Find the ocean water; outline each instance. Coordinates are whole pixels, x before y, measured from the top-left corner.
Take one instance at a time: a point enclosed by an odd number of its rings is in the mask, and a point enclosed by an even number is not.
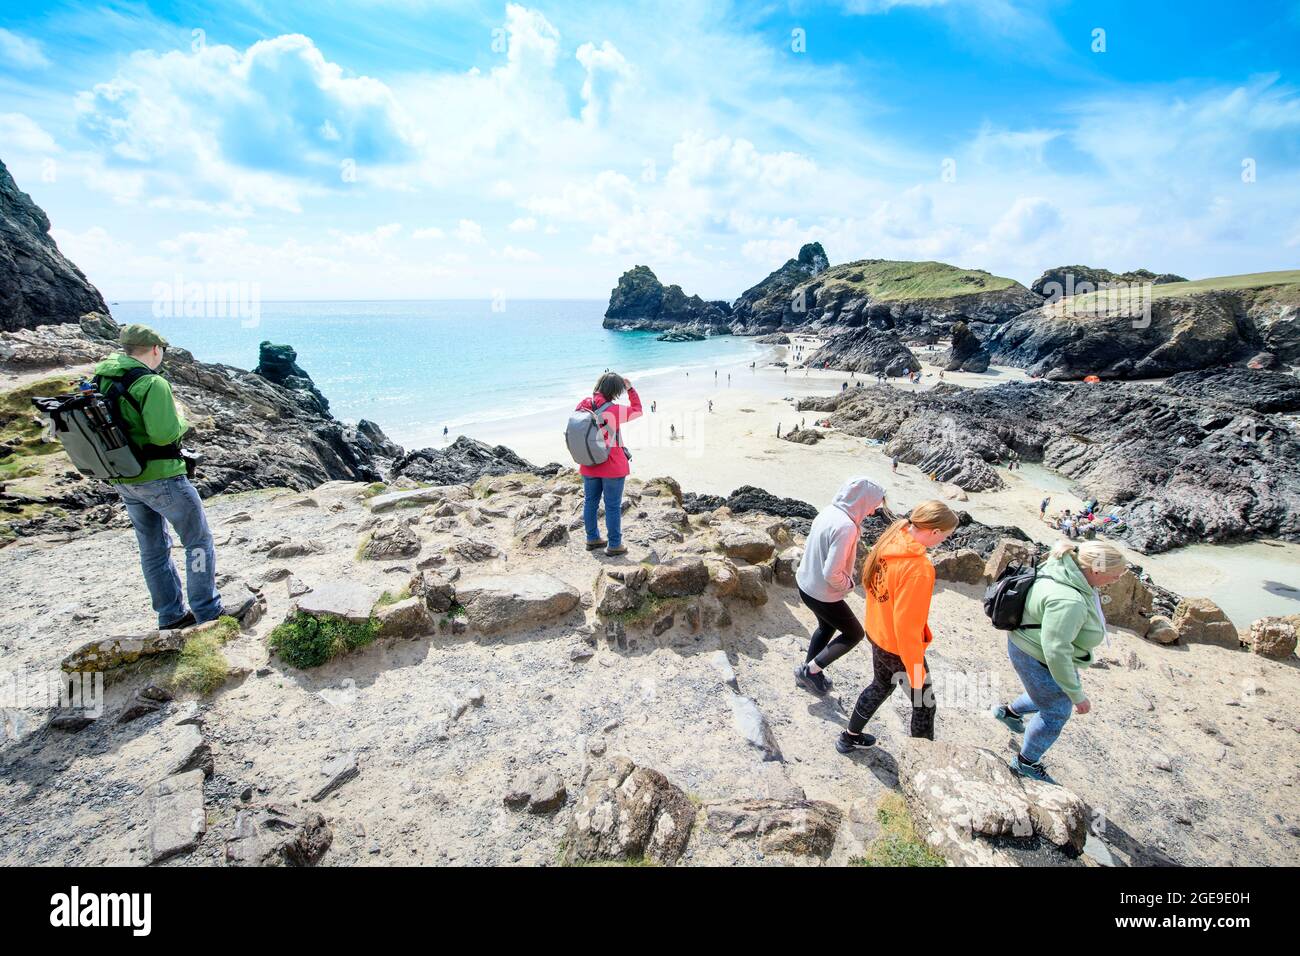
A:
[[[614,332],[601,327],[605,303],[593,300],[510,300],[499,312],[487,301],[262,302],[257,323],[239,319],[156,315],[152,302],[114,302],[110,309],[119,323],[146,322],[199,359],[251,369],[257,364],[259,342],[289,343],[297,350],[299,363],[330,401],[331,411],[342,420],[373,419],[398,443],[414,448],[440,441],[444,425],[451,433],[553,408],[559,414],[583,398],[606,367],[632,379],[678,371],[685,373],[755,360],[767,350],[744,337],[721,336],[698,342],[658,343],[653,333]]]

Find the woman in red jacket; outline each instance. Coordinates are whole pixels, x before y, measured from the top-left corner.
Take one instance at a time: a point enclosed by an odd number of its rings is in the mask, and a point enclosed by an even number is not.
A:
[[[621,426],[643,414],[641,400],[629,381],[612,372],[605,372],[597,382],[592,396],[579,403],[576,410],[589,411],[609,403],[602,416],[605,422],[605,439],[609,452],[608,460],[598,465],[582,465],[579,469],[584,481],[584,517],[587,550],[593,550],[605,546],[607,555],[625,555],[627,548],[622,544],[621,525],[622,496],[626,478],[630,471],[629,460],[622,443]],[[598,511],[603,498],[608,541],[600,537]],[[630,405],[612,404],[626,392]]]

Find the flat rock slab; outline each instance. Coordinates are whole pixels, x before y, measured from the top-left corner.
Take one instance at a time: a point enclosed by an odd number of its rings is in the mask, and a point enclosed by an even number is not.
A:
[[[194,849],[206,831],[206,818],[203,799],[204,773],[198,769],[164,778],[151,786],[146,793],[149,803],[150,823],[147,840],[150,862],[155,863]]]
[[[180,650],[187,635],[185,631],[154,631],[139,635],[114,636],[85,644],[64,658],[61,666],[64,672],[92,672],[108,670],[134,662],[145,656]]]
[[[447,497],[447,489],[442,487],[429,487],[383,493],[368,500],[368,506],[373,513],[380,513],[400,507],[414,507],[443,502]]]
[[[233,866],[311,866],[317,863],[332,843],[333,835],[332,829],[320,813],[273,805],[242,807],[237,813],[233,836],[225,843],[226,864]]]
[[[313,616],[332,616],[359,623],[367,621],[381,593],[379,589],[343,580],[329,580],[316,583],[311,591],[298,597],[293,604],[296,609]]]
[[[546,573],[520,573],[501,575],[469,575],[458,582],[456,588],[457,599],[465,606],[470,625],[485,633],[526,628],[540,624],[567,613],[578,605],[580,598],[578,591],[566,582]]]
[[[312,802],[319,802],[359,775],[359,769],[355,752],[330,758],[321,768],[320,774],[328,779],[311,796]]]

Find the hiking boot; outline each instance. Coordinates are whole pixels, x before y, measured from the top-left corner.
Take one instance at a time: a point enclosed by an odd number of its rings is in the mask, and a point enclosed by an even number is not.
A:
[[[1023,718],[1010,712],[1006,705],[1002,704],[996,706],[991,712],[992,716],[1007,727],[1014,733],[1023,734],[1025,729],[1024,725]]]
[[[835,746],[839,753],[847,755],[859,750],[867,749],[875,745],[876,739],[873,735],[866,733],[854,734],[848,731],[843,731],[837,739]]]
[[[229,616],[241,623],[256,603],[256,598],[250,594],[247,598],[241,598],[235,601],[228,601],[223,598],[221,607],[215,617]]]
[[[178,630],[196,625],[196,619],[192,611],[187,611],[184,615],[175,621],[165,625],[160,625],[159,630]]]
[[[815,674],[810,672],[807,662],[797,665],[794,669],[794,677],[799,685],[819,695],[825,695],[831,688],[830,682],[823,672]]]
[[[617,546],[606,547],[605,553],[609,556],[616,556],[626,554],[627,550],[626,546],[621,545]]]
[[[585,546],[588,551],[592,551],[606,546],[607,543],[605,539],[598,539],[586,541]]]
[[[1018,753],[1009,766],[1012,771],[1024,777],[1055,785],[1059,785],[1047,772],[1042,762],[1028,762]]]

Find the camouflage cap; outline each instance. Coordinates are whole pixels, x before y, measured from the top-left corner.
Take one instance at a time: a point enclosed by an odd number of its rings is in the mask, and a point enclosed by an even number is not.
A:
[[[168,342],[155,331],[146,325],[137,323],[127,325],[121,329],[118,341],[121,346],[128,348],[146,348],[154,346],[168,348]]]

